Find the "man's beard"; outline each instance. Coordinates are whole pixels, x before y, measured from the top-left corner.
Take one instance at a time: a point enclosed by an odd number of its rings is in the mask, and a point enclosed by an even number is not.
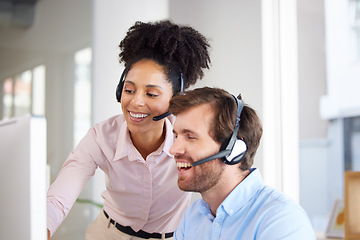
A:
[[[183,182],[181,177],[178,178],[178,185],[180,189],[184,191],[197,192],[201,193],[209,190],[215,186],[219,181],[224,170],[224,166],[219,158],[206,163],[193,167],[192,171],[194,171],[193,179],[187,179],[187,182]]]

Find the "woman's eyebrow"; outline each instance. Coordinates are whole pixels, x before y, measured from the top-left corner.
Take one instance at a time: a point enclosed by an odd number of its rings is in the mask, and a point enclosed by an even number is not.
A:
[[[135,86],[135,83],[129,80],[125,80],[124,83],[128,83]]]
[[[147,85],[146,86],[146,87],[153,88],[155,87],[156,88],[164,89],[159,85],[153,84],[149,84]]]
[[[162,89],[164,88],[159,85],[153,84],[147,84],[146,87],[151,88],[155,88],[153,87]],[[125,80],[124,83],[128,83],[135,86],[136,85],[133,81],[129,80]]]

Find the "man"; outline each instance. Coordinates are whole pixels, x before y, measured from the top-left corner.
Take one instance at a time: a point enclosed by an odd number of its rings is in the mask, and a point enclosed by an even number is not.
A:
[[[283,194],[263,184],[259,170],[251,168],[256,151],[259,145],[262,132],[262,127],[259,119],[255,111],[240,100],[221,89],[205,87],[186,92],[173,98],[170,103],[170,111],[177,117],[174,126],[174,131],[176,139],[169,152],[174,155],[178,169],[178,185],[181,190],[199,192],[203,198],[197,200],[185,211],[180,224],[175,232],[174,239],[198,240],[203,239],[210,240],[221,239],[225,240],[254,239],[270,240],[277,239],[311,240],[316,238],[308,217],[302,208]]]

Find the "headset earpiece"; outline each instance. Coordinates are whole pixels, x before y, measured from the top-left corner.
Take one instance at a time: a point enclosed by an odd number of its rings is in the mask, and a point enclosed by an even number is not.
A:
[[[232,134],[229,139],[222,144],[219,152],[215,154],[200,160],[192,163],[192,166],[196,166],[215,159],[222,159],[223,162],[228,165],[233,165],[239,163],[243,158],[246,152],[247,148],[246,143],[241,139],[237,139],[237,135],[239,128],[240,116],[244,105],[242,101],[232,95],[234,98],[237,104],[237,118],[235,124],[235,126]]]
[[[240,139],[237,139],[231,151],[230,155],[224,157],[223,159],[224,163],[228,164],[229,165],[233,165],[238,163],[241,161],[245,154],[247,149],[246,145],[244,141]]]
[[[118,84],[116,90],[116,98],[118,102],[121,102],[121,97],[123,88],[126,75],[128,71],[128,70],[126,67],[123,71]]]
[[[241,113],[244,106],[243,102],[237,98],[233,95],[232,95],[235,100],[237,104],[237,118],[235,124],[234,130],[229,140],[227,145],[224,150],[230,150],[230,154],[226,155],[223,159],[224,163],[228,164],[229,165],[233,165],[239,163],[242,159],[246,152],[247,148],[246,144],[245,143],[242,139],[238,139],[237,137],[238,129],[239,131],[240,117]]]

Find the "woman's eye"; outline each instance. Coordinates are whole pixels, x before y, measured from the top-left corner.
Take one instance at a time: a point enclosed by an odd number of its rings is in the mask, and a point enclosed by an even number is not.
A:
[[[129,93],[134,93],[136,91],[133,90],[125,89],[124,92]]]
[[[159,95],[157,94],[148,93],[146,94],[150,97],[157,97]]]

